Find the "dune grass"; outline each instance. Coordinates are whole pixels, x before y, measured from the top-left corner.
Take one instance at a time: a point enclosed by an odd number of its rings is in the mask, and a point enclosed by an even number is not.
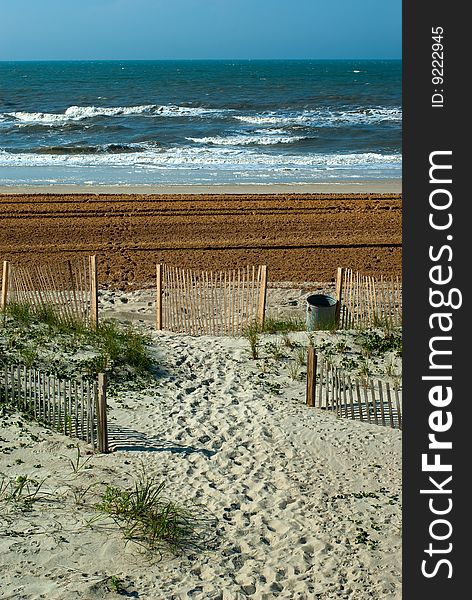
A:
[[[291,332],[304,331],[306,330],[306,325],[301,319],[284,319],[284,320],[268,317],[264,320],[263,326],[255,322],[254,322],[244,328],[242,334],[248,341],[250,345],[250,353],[252,359],[259,359],[259,343],[261,334],[287,334]]]
[[[116,368],[122,366],[129,366],[142,375],[150,369],[152,362],[147,347],[147,337],[130,326],[124,328],[120,326],[114,321],[106,321],[99,324],[96,330],[89,333],[88,338],[92,345],[98,348],[104,363],[104,370],[109,370],[110,366]]]
[[[30,476],[17,476],[14,480],[4,477],[0,481],[0,503],[14,503],[17,509],[26,509],[30,508],[32,503],[40,499],[41,499],[40,492],[43,484],[45,480],[39,481],[29,477]]]
[[[6,323],[6,317],[10,317],[15,322],[25,327],[32,327],[39,324],[46,325],[50,330],[54,330],[65,334],[80,333],[84,334],[91,328],[82,320],[71,316],[65,319],[52,304],[42,304],[36,307],[28,302],[11,302],[7,304],[4,313],[4,326]]]
[[[113,486],[107,486],[101,502],[95,506],[99,512],[112,518],[122,532],[126,540],[132,541],[142,546],[146,552],[160,554],[166,550],[176,553],[183,551],[200,549],[207,532],[208,520],[197,516],[195,511],[167,499],[163,494],[165,484],[146,474],[143,469],[133,488],[123,489]]]
[[[295,318],[278,319],[269,316],[264,320],[264,324],[261,328],[261,333],[275,334],[302,331],[306,331],[306,324],[303,320]]]
[[[114,321],[109,320],[100,322],[96,328],[81,320],[65,319],[61,317],[53,305],[42,305],[36,308],[27,303],[9,303],[4,313],[3,328],[0,332],[0,354],[26,366],[44,368],[45,363],[60,375],[64,369],[70,370],[65,364],[65,357],[78,356],[77,361],[69,361],[69,365],[74,362],[75,369],[94,376],[99,372],[107,372],[114,378],[149,374],[152,366],[152,361],[148,347],[148,337],[132,326],[123,326]]]

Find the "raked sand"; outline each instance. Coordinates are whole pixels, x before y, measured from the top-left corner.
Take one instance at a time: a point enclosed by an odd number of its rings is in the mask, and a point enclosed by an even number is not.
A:
[[[7,420],[1,434],[0,472],[11,479],[26,474],[44,482],[40,492],[45,498],[34,504],[30,512],[18,513],[10,503],[2,504],[0,519],[0,598],[60,600],[133,597],[143,600],[218,599],[400,599],[401,590],[401,432],[345,419],[304,406],[303,383],[287,380],[280,395],[272,394],[261,382],[257,365],[249,357],[246,339],[198,337],[152,332],[153,351],[160,368],[160,378],[149,388],[121,393],[110,399],[109,423],[112,454],[94,456],[75,474],[72,465],[78,453],[69,439],[38,426],[18,427],[16,416]],[[160,560],[144,555],[132,544],[125,544],[119,531],[108,521],[89,522],[104,484],[130,486],[141,468],[166,483],[166,495],[176,501],[203,505],[205,514],[213,519],[215,539],[202,551],[175,556],[165,554]],[[114,592],[111,577],[119,578],[122,593]],[[81,464],[86,458],[87,445],[81,442]]]
[[[280,193],[232,194],[203,193],[195,188],[193,194],[172,194],[164,195],[119,193],[98,195],[83,188],[74,194],[0,194],[0,254],[3,260],[30,265],[39,262],[55,262],[97,254],[99,286],[117,289],[137,289],[155,280],[156,264],[164,263],[189,269],[223,271],[249,265],[268,265],[269,281],[293,280],[302,283],[308,280],[328,281],[335,277],[338,266],[345,266],[367,275],[400,276],[402,263],[402,196],[395,194],[337,192],[335,187],[331,193]]]

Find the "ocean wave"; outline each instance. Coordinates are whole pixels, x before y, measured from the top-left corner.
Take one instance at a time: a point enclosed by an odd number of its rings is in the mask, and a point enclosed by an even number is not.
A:
[[[22,123],[36,123],[48,125],[60,124],[69,121],[84,120],[82,119],[93,118],[99,116],[110,116],[140,114],[147,113],[152,109],[152,105],[142,105],[144,106],[110,108],[89,106],[84,107],[72,106],[66,109],[64,113],[53,113],[31,112],[19,111],[17,112],[5,113],[10,117]]]
[[[240,122],[253,125],[294,126],[292,125],[315,127],[334,127],[346,125],[378,124],[385,122],[401,123],[402,117],[402,111],[400,107],[372,107],[342,110],[318,109],[299,111],[270,111],[259,114],[248,115],[238,114],[236,110],[227,108],[223,109],[169,105],[159,105],[150,104],[145,105],[118,107],[70,106],[62,113],[35,112],[19,111],[0,114],[0,122],[18,125],[29,125],[56,126],[102,117],[138,116],[161,117],[186,117],[229,116]]]
[[[401,108],[371,107],[366,109],[334,110],[325,109],[315,110],[306,110],[298,113],[294,112],[289,114],[278,112],[268,112],[258,115],[234,115],[235,119],[244,123],[256,125],[280,125],[284,126],[297,125],[315,127],[336,127],[345,125],[368,124],[378,124],[382,122],[396,122],[401,123],[402,117],[402,112]]]
[[[48,155],[76,155],[99,154],[105,153],[106,154],[132,153],[145,151],[145,147],[137,145],[127,144],[108,144],[104,145],[98,146],[85,145],[63,146],[44,146],[32,149],[28,152],[31,154]]]
[[[246,148],[216,147],[182,147],[158,150],[148,149],[142,152],[128,152],[85,154],[45,154],[15,153],[0,151],[0,166],[53,166],[102,167],[106,166],[148,168],[180,168],[193,169],[211,168],[256,170],[261,169],[273,170],[282,169],[316,168],[329,169],[352,167],[365,169],[383,167],[400,168],[402,160],[401,154],[359,153],[351,153],[294,155],[265,153]]]
[[[223,146],[236,146],[259,145],[267,145],[288,144],[297,142],[306,138],[302,136],[274,135],[267,135],[268,132],[264,132],[266,135],[238,135],[205,137],[197,138],[187,137],[186,139],[193,142],[203,144]]]
[[[139,115],[158,117],[197,117],[211,114],[227,112],[222,110],[199,107],[191,107],[172,105],[141,105],[139,106],[117,107],[73,106],[67,108],[64,113],[50,113],[17,111],[3,114],[16,122],[23,123],[31,123],[40,124],[48,126],[60,125],[72,121],[79,121],[99,117],[107,117]]]

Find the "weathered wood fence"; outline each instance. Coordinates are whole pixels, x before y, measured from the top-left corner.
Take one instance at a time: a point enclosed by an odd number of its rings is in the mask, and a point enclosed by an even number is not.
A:
[[[156,328],[195,335],[240,335],[244,328],[254,323],[263,326],[265,313],[267,286],[267,266],[255,266],[223,271],[199,271],[168,266],[160,263],[157,267],[157,305]]]
[[[2,288],[0,302],[0,309],[5,310],[8,304],[27,304],[36,310],[45,306],[53,308],[58,317],[66,322],[83,322],[92,326],[97,326],[98,316],[97,256],[90,256],[62,262],[28,265],[3,261]]]
[[[0,398],[42,423],[63,434],[81,439],[91,444],[94,451],[108,452],[108,436],[106,406],[106,374],[99,374],[96,381],[81,379],[77,380],[58,378],[41,370],[29,368],[21,365],[6,365],[0,368]]]
[[[367,327],[373,327],[381,325],[398,326],[402,325],[402,283],[400,278],[387,278],[382,276],[378,278],[366,276],[347,268],[338,268],[336,280],[337,317],[338,329],[353,329]]]
[[[351,377],[342,370],[331,363],[324,357],[316,355],[314,348],[309,347],[307,357],[307,387],[306,402],[308,406],[316,407],[332,411],[340,418],[349,418],[394,428],[402,429],[402,399],[401,388],[397,382],[380,381],[380,379]]]

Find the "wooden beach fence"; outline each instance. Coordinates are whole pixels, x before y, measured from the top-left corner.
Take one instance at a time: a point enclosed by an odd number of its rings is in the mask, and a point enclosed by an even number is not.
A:
[[[367,276],[346,268],[338,268],[336,278],[336,321],[338,329],[354,329],[386,325],[390,327],[402,325],[402,283],[400,277],[390,278],[382,276],[378,278]]]
[[[56,314],[65,322],[82,322],[96,328],[98,322],[98,289],[97,259],[96,255],[60,262],[28,265],[3,261],[1,300],[0,308],[3,312],[9,303],[14,304],[28,304],[35,309],[47,306],[53,308]]]
[[[263,326],[265,314],[267,287],[267,269],[265,265],[257,267],[253,266],[223,271],[199,271],[158,264],[156,270],[157,288],[156,311],[156,328],[194,335],[241,335],[245,327],[255,323]]]
[[[44,371],[20,365],[5,365],[0,368],[0,398],[36,420],[65,435],[83,440],[90,444],[94,450],[103,453],[108,452],[108,434],[106,405],[106,374],[100,373],[95,381],[84,379],[71,379],[59,378]]]
[[[372,378],[358,378],[350,376],[341,369],[335,366],[325,358],[317,356],[313,348],[309,348],[307,356],[307,386],[306,405],[334,412],[338,418],[348,418],[402,430],[402,397],[401,388],[397,380],[388,381]]]

